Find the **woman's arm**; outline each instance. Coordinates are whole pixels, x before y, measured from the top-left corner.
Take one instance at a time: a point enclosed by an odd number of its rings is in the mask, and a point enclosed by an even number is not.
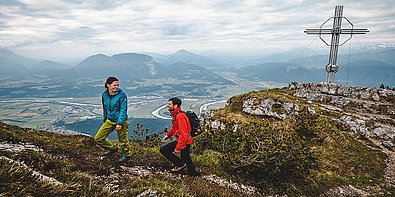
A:
[[[103,119],[102,117],[103,123],[106,121],[107,114],[107,112],[104,102],[104,95],[102,95],[102,101],[103,115]]]
[[[122,125],[123,125],[124,122],[127,116],[127,99],[126,94],[122,94],[120,97],[120,101],[119,99],[120,105],[120,111],[118,119],[117,124]]]

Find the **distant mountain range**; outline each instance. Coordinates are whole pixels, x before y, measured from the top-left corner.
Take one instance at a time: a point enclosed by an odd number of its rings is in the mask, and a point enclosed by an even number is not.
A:
[[[183,50],[167,57],[166,61],[162,61],[167,65],[155,61],[153,57],[145,54],[129,53],[123,53],[114,55],[110,57],[102,54],[93,55],[85,59],[76,66],[72,66],[47,60],[40,60],[28,58],[18,55],[7,49],[2,49],[0,52],[0,57],[3,60],[0,64],[0,75],[5,74],[8,76],[18,76],[45,75],[49,78],[75,79],[86,78],[102,79],[109,76],[116,76],[120,78],[129,79],[138,81],[144,79],[172,78],[179,79],[202,80],[212,83],[227,84],[229,85],[234,83],[207,69],[199,64],[194,64],[190,62],[186,63],[187,59],[191,58],[192,62],[199,62],[199,58],[206,59]]]
[[[61,70],[70,68],[73,66],[52,61],[46,60],[41,60],[32,58],[28,58],[17,54],[9,50],[0,48],[0,76],[3,75],[11,76],[16,75],[28,75],[34,73],[38,71],[49,70]]]
[[[204,80],[211,83],[228,84],[234,83],[217,74],[223,71],[236,73],[238,77],[260,81],[271,81],[279,83],[288,83],[293,81],[314,82],[320,82],[325,81],[326,74],[324,70],[328,60],[328,56],[323,50],[319,51],[306,48],[298,48],[257,58],[243,59],[237,59],[237,55],[229,57],[228,61],[219,55],[211,57],[195,54],[182,49],[173,54],[166,55],[151,53],[140,54],[136,53],[123,53],[110,56],[99,54],[88,57],[74,66],[46,60],[38,60],[18,55],[6,49],[0,49],[0,75],[13,76],[29,76],[33,74],[59,78],[70,78],[74,79],[85,78],[101,79],[109,75],[113,75],[132,80],[168,78]],[[386,48],[374,48],[367,50],[360,50],[352,54],[348,54],[343,51],[339,52],[338,60],[339,70],[335,77],[336,83],[346,83],[350,85],[369,86],[377,86],[383,83],[389,86],[395,86],[395,48],[390,47]]]
[[[166,73],[166,67],[162,65],[158,64],[154,62],[152,57],[143,54],[129,53],[120,54],[114,55],[110,57],[102,54],[91,56],[80,62],[77,66],[72,68],[73,73],[77,73],[77,76],[82,77],[103,78],[110,75],[117,76],[120,78],[133,78],[137,79],[144,78],[151,78],[161,73]]]
[[[335,82],[338,83],[359,86],[377,87],[382,83],[387,86],[394,87],[395,85],[395,48],[387,48],[361,52],[355,54],[347,55],[345,54],[339,55],[337,63],[339,65],[339,69],[335,76]],[[271,81],[281,83],[288,83],[294,81],[301,82],[322,82],[326,80],[325,66],[328,62],[328,55],[316,55],[307,57],[292,59],[288,59],[283,54],[279,54],[278,59],[285,61],[267,62],[256,65],[243,67],[232,71],[238,73],[238,76],[242,78],[253,79],[261,81]],[[276,55],[274,55],[270,58],[275,59]]]
[[[27,58],[23,56],[15,54],[15,53],[9,50],[0,48],[0,61],[1,59],[0,65],[0,69],[1,75],[6,75],[20,73],[26,73],[26,70],[31,68],[31,66],[40,62],[40,60],[35,59],[31,58]]]

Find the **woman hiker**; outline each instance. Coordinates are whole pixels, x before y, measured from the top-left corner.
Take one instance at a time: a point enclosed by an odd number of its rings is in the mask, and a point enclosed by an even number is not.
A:
[[[122,154],[120,154],[119,162],[122,162],[132,155],[132,153],[128,139],[128,128],[127,101],[127,97],[125,93],[119,88],[119,80],[115,77],[108,77],[105,84],[106,91],[102,93],[103,119],[103,123],[101,127],[94,138],[95,143],[96,143],[107,151],[102,155],[107,156],[116,153],[118,149],[117,145],[111,142],[107,139],[108,135],[115,129],[117,131],[119,144],[122,150]]]

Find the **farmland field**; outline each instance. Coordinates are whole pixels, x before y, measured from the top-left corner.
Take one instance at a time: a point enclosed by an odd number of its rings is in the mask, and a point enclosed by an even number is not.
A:
[[[11,124],[29,128],[42,129],[58,132],[79,132],[94,135],[101,125],[102,116],[101,93],[103,90],[99,81],[92,79],[86,79],[74,82],[63,82],[54,80],[32,81],[14,81],[8,82],[0,90],[0,120]],[[120,86],[128,93],[128,112],[130,125],[129,130],[136,129],[136,124],[139,123],[152,132],[162,131],[164,127],[170,127],[169,113],[166,108],[167,100],[171,97],[180,97],[183,102],[182,106],[183,110],[191,110],[198,113],[202,110],[219,108],[225,106],[225,101],[232,96],[251,91],[264,89],[271,86],[268,84],[258,83],[243,79],[238,79],[233,73],[221,73],[226,78],[238,83],[235,85],[200,84],[192,80],[176,81],[169,79],[168,81],[152,80],[137,83],[124,83]]]
[[[2,121],[12,124],[24,127],[57,131],[66,130],[70,130],[94,135],[101,123],[102,111],[101,102],[100,98],[36,98],[28,99],[14,99],[0,100],[0,114]],[[128,113],[130,121],[129,129],[134,130],[136,123],[142,124],[152,131],[158,131],[164,126],[170,127],[170,120],[155,117],[152,112],[159,108],[158,114],[162,117],[170,117],[165,106],[167,102],[168,98],[152,97],[128,97]],[[184,110],[192,110],[198,113],[200,108],[203,104],[212,102],[214,100],[188,99],[184,99],[182,106]],[[212,107],[216,108],[224,106],[224,102],[216,103],[208,108]]]

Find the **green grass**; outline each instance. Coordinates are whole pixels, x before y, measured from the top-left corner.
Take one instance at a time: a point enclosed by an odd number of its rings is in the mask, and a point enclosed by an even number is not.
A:
[[[349,127],[333,119],[343,116],[341,112],[331,112],[321,111],[316,105],[307,103],[301,99],[291,96],[289,91],[285,88],[257,91],[233,97],[229,100],[229,105],[214,112],[213,120],[218,120],[225,124],[225,130],[211,128],[206,124],[207,131],[195,139],[191,154],[197,168],[204,174],[214,174],[239,183],[254,186],[266,195],[309,196],[318,196],[328,190],[339,186],[350,185],[358,187],[380,187],[386,165],[386,155],[380,151],[370,149],[362,143],[363,139],[346,132]],[[157,191],[160,196],[191,196],[195,194],[199,196],[243,196],[247,195],[207,181],[201,178],[169,176],[165,174],[158,174],[146,177],[133,176],[122,172],[116,164],[117,157],[102,158],[99,156],[103,150],[94,143],[91,137],[77,135],[69,136],[13,126],[0,123],[0,142],[19,144],[24,143],[33,144],[44,150],[44,152],[25,151],[20,153],[0,151],[0,155],[16,160],[24,161],[29,167],[45,175],[55,178],[65,184],[57,187],[38,181],[28,170],[4,161],[0,161],[3,167],[0,171],[0,194],[7,196],[31,195],[60,196],[135,196],[149,189]],[[258,103],[263,99],[271,98],[282,103],[289,102],[298,104],[300,110],[298,115],[290,116],[283,120],[246,114],[242,111],[243,102],[250,98],[256,98]],[[171,168],[170,163],[159,152],[160,143],[154,140],[150,142],[137,140],[130,143],[133,148],[133,157],[126,166],[149,166],[158,170],[167,170]],[[380,188],[384,197],[394,193],[394,188]],[[185,103],[185,108],[195,108],[199,105],[195,101]],[[311,114],[306,111],[308,106],[315,107],[317,114]],[[111,187],[110,183],[117,183],[118,187]],[[358,105],[350,105],[349,108],[362,107]],[[386,123],[394,124],[390,119]]]
[[[330,188],[349,184],[359,187],[367,187],[380,185],[386,165],[385,163],[386,155],[379,151],[370,149],[352,135],[344,132],[348,127],[332,119],[332,117],[339,117],[340,113],[320,113],[320,109],[315,111],[319,112],[313,115],[307,112],[307,104],[285,93],[280,89],[275,89],[249,93],[231,98],[230,103],[227,107],[215,111],[214,118],[227,125],[224,131],[207,128],[209,137],[204,137],[198,144],[197,150],[201,150],[201,156],[206,155],[213,159],[205,159],[197,157],[204,168],[213,168],[219,172],[223,172],[236,178],[241,182],[247,182],[256,186],[264,191],[273,191],[275,195],[278,192],[292,196],[297,195],[316,196]],[[282,121],[267,117],[263,118],[242,113],[242,102],[249,98],[256,98],[258,103],[262,99],[272,98],[281,102],[296,102],[299,106],[300,111],[298,116],[291,116]],[[264,143],[264,149],[253,152],[254,143],[258,140]],[[255,158],[260,158],[260,162],[246,162],[248,157]],[[282,180],[282,171],[287,172],[286,179]],[[286,170],[287,166],[296,174],[292,175]],[[240,162],[247,167],[236,167]],[[209,164],[219,162],[216,168]],[[279,159],[273,163],[269,158]],[[293,151],[292,146],[301,146]],[[239,129],[235,130],[233,125],[238,125]],[[210,150],[202,151],[208,145]],[[260,179],[256,179],[261,174],[265,174]],[[300,151],[302,146],[306,151]]]
[[[91,137],[76,135],[70,136],[19,127],[0,123],[0,142],[5,142],[13,144],[34,144],[45,151],[41,152],[29,151],[15,152],[0,151],[0,155],[5,156],[16,161],[22,161],[30,168],[65,184],[57,186],[39,181],[36,177],[32,176],[31,170],[0,159],[1,166],[0,173],[0,194],[7,196],[96,196],[134,196],[148,189],[157,191],[159,195],[170,196],[191,196],[195,193],[199,196],[244,196],[231,189],[224,187],[193,177],[177,178],[177,176],[170,176],[158,174],[147,177],[141,177],[128,175],[121,171],[116,163],[117,156],[102,159],[99,155],[104,151],[96,145]],[[139,142],[131,142],[133,156],[126,166],[150,166],[162,170],[171,168],[170,162],[161,156],[159,152],[159,145],[150,147],[141,146]],[[196,159],[196,166],[204,166],[208,162],[200,164],[200,159]],[[110,186],[111,180],[115,181],[118,187]],[[202,173],[215,172],[206,169],[202,168]],[[193,154],[193,158],[203,158]],[[209,166],[214,169],[214,165]]]

